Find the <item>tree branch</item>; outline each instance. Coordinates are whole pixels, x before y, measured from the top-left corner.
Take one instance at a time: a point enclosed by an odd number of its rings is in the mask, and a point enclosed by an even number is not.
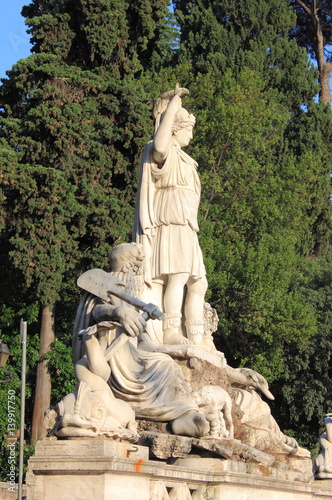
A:
[[[310,8],[301,0],[295,0],[298,5],[303,8],[308,15],[313,18],[314,16],[314,15]]]

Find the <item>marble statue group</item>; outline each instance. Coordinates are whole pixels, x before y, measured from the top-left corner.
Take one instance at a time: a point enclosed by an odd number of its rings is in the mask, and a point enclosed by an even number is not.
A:
[[[205,301],[205,294],[208,286],[201,248],[199,244],[197,215],[200,199],[200,183],[197,163],[183,151],[192,137],[195,119],[183,106],[183,99],[189,91],[178,87],[166,93],[157,101],[154,109],[155,127],[154,137],[144,149],[141,162],[132,242],[119,244],[111,250],[108,271],[97,269],[88,271],[77,281],[84,293],[76,315],[73,338],[73,348],[77,389],[58,403],[56,410],[57,415],[53,433],[59,437],[93,437],[101,435],[136,442],[140,437],[140,422],[164,423],[169,434],[205,439],[240,439],[243,434],[251,446],[261,446],[264,442],[289,455],[307,456],[307,452],[299,447],[295,440],[283,434],[257,390],[269,399],[274,399],[263,376],[253,370],[231,368],[222,354],[215,348],[212,335],[218,326],[217,312]],[[215,368],[224,377],[208,382],[198,375],[192,384],[183,368],[189,365],[191,372],[199,370],[203,362]],[[237,432],[241,428],[245,429],[244,433]]]

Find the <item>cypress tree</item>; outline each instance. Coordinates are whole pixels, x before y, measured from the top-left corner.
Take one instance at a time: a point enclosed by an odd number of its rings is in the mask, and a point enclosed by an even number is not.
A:
[[[139,154],[151,131],[150,111],[146,103],[147,97],[139,77],[153,58],[158,40],[164,36],[163,23],[167,2],[142,1],[139,8],[126,0],[73,1],[35,0],[23,9],[33,45],[33,55],[17,63],[2,82],[0,89],[1,123],[1,138],[9,152],[5,160],[2,176],[2,206],[6,223],[2,233],[10,245],[10,256],[16,268],[20,270],[29,289],[33,290],[41,304],[40,359],[37,378],[35,411],[32,434],[33,441],[45,434],[42,417],[50,402],[50,380],[45,356],[54,338],[55,304],[61,300],[63,291],[81,271],[90,266],[104,266],[110,246],[116,242],[127,239],[132,225],[134,190]]]
[[[308,63],[306,52],[296,44],[295,40],[291,40],[287,34],[296,23],[295,11],[283,0],[238,0],[223,1],[205,0],[194,1],[189,3],[183,0],[174,0],[175,10],[181,33],[180,40],[180,58],[191,61],[195,73],[200,72],[205,73],[210,70],[221,74],[231,68],[235,75],[239,73],[246,67],[258,72],[264,84],[262,91],[270,89],[280,93],[280,97],[290,109],[311,101],[313,92],[317,90],[314,79],[315,73]]]

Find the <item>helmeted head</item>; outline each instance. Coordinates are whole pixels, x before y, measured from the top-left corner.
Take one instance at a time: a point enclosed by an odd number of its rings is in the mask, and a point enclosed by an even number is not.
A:
[[[181,108],[177,114],[176,114],[172,129],[172,140],[180,146],[180,148],[188,145],[193,136],[193,127],[195,123],[195,119],[194,115],[190,114],[185,108]]]
[[[189,94],[189,90],[185,88],[180,88],[177,83],[176,88],[166,92],[159,98],[157,100],[154,107],[153,114],[155,121],[155,132],[157,131],[162,121],[169,103],[176,93],[182,98]],[[189,113],[185,108],[181,107],[175,117],[172,129],[172,134],[175,135],[179,130],[184,128],[189,129],[191,126],[191,131],[195,123],[195,116]]]
[[[193,128],[196,120],[194,115],[189,113],[186,109],[182,107],[178,112],[175,117],[172,129],[172,133],[173,135],[180,130],[184,128]]]

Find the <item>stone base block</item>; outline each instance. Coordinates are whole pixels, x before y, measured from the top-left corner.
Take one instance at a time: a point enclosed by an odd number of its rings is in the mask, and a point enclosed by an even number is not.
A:
[[[14,484],[16,485],[14,487],[10,482],[8,483],[4,482],[0,482],[0,499],[3,500],[17,500],[18,496],[18,484]],[[25,498],[26,496],[26,487],[27,486],[23,485],[22,490],[22,497]]]
[[[69,440],[44,440],[37,443],[35,455],[30,458],[27,479],[27,500],[34,500],[117,500],[235,500],[325,500],[332,497],[331,481],[301,482],[300,477],[287,477],[286,470],[283,477],[274,475],[272,468],[269,476],[260,475],[259,467],[220,458],[191,458],[179,459],[174,464],[170,465],[163,461],[149,460],[149,448],[122,442],[115,442],[108,439],[86,439],[78,438]]]

